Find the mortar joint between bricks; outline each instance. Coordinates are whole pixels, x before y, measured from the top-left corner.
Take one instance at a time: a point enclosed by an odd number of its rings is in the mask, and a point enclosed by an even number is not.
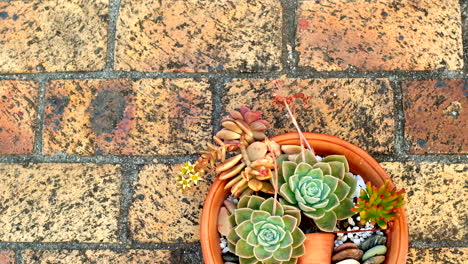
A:
[[[121,4],[121,0],[111,0],[110,3],[108,15],[109,16],[108,21],[108,35],[107,44],[106,61],[106,65],[104,70],[105,72],[114,71],[115,46],[117,26],[120,8]]]

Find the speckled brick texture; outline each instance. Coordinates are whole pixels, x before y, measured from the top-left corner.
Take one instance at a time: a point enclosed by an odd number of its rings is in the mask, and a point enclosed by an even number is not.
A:
[[[410,152],[415,154],[430,153],[468,153],[468,110],[468,79],[448,79],[441,80],[405,81],[402,85],[403,89],[405,117],[405,138],[410,146]]]
[[[174,182],[174,177],[178,172],[180,165],[169,165],[159,164],[157,165],[147,165],[139,172],[138,179],[134,185],[135,191],[129,217],[130,227],[132,238],[140,242],[164,242],[168,243],[181,242],[195,242],[199,241],[199,220],[203,203],[209,188],[209,183],[207,178],[193,190],[185,194],[180,192]]]
[[[25,165],[19,164],[8,164],[2,163],[0,167],[0,208],[0,242],[83,242],[87,243],[110,242],[117,242],[117,218],[119,214],[121,175],[119,166],[113,165],[73,164],[59,164],[49,163]]]
[[[468,164],[444,164],[436,162],[386,162],[381,164],[399,188],[405,188],[407,196],[406,199],[407,202],[406,209],[410,234],[410,240],[439,241],[465,241],[468,237],[468,232],[466,224],[468,217],[468,203],[466,199],[468,192],[468,187],[467,183],[468,175]]]
[[[437,248],[415,249],[413,248],[409,250],[408,258],[406,263],[409,264],[462,264],[466,263],[466,259],[468,255],[468,248]]]
[[[50,263],[59,264],[87,264],[91,263],[108,264],[122,264],[126,263],[151,264],[157,263],[164,264],[170,264],[175,263],[171,255],[171,251],[167,250],[130,250],[126,252],[116,252],[108,250],[101,250],[97,251],[87,250],[60,250],[56,251],[38,250],[25,250],[23,258],[28,264],[46,264]]]
[[[279,111],[272,103],[273,94],[284,95],[291,95],[299,92],[311,97],[309,106],[297,112],[297,121],[304,126],[304,131],[330,134],[344,139],[353,143],[366,150],[373,152],[392,153],[394,148],[394,106],[392,88],[389,81],[384,79],[296,79],[278,80],[256,79],[235,79],[226,85],[227,92],[224,101],[226,110],[237,108],[244,104],[264,113],[264,119],[271,121],[272,127],[272,135],[295,131],[294,127],[287,115],[285,109]]]
[[[11,250],[0,250],[0,264],[14,264],[15,262],[15,252],[14,252]]]
[[[454,70],[463,68],[463,51],[461,25],[461,16],[459,0],[426,0],[414,1],[410,0],[394,1],[380,0],[376,1],[360,0],[308,0],[300,1],[297,22],[297,45],[296,49],[299,53],[299,66],[310,67],[318,71],[330,71],[345,70],[351,67],[364,71],[409,70],[413,71],[432,70],[443,68]]]
[[[6,80],[0,82],[0,155],[25,154],[31,154],[34,149],[37,114],[39,83],[31,81],[12,81]]]
[[[50,0],[39,0],[35,1],[0,1],[0,33],[2,37],[0,41],[0,73],[60,72],[65,71],[95,71],[102,70],[105,66],[105,60],[107,45],[108,0],[97,0],[93,1],[75,0],[60,1]]]
[[[44,128],[44,152],[48,155],[61,152],[86,156],[97,155],[134,155],[138,156],[153,155],[173,155],[194,154],[210,140],[211,130],[211,94],[207,80],[179,79],[142,79],[133,81],[128,79],[116,79],[112,80],[64,80],[52,81],[47,84],[47,92]]]
[[[276,71],[281,68],[280,63],[282,43],[281,32],[282,11],[280,0],[246,0],[230,1],[190,0],[162,1],[152,0],[143,2],[139,0],[123,1],[117,27],[115,66],[116,70],[131,71],[206,72],[217,71],[228,71],[255,72]]]

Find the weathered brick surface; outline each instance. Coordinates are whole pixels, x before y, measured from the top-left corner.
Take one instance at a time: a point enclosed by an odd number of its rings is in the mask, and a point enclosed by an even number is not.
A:
[[[33,153],[36,122],[37,118],[37,100],[39,87],[38,83],[30,81],[8,81],[0,81],[0,155],[17,154],[28,154]]]
[[[390,175],[395,183],[399,188],[405,188],[407,195],[406,200],[407,202],[406,209],[411,240],[421,240],[436,241],[440,240],[453,241],[461,241],[466,240],[468,235],[466,225],[466,221],[468,218],[468,203],[466,199],[468,192],[467,180],[468,178],[468,164],[443,164],[435,162],[408,162],[404,163],[396,162],[386,162],[381,164]]]
[[[0,264],[14,264],[15,262],[15,252],[14,252],[11,250],[0,250]]]
[[[468,248],[439,248],[417,249],[411,248],[408,255],[407,264],[462,264],[466,263],[466,259],[468,254]]]
[[[281,31],[282,12],[280,0],[260,0],[220,1],[199,0],[175,1],[161,1],[153,0],[147,1],[131,0],[122,2],[118,24],[115,61],[116,70],[133,71],[185,71],[194,72],[221,71],[235,71],[258,72],[279,70],[282,44]]]
[[[15,164],[0,164],[0,203],[0,241],[7,242],[117,242],[117,218],[119,213],[121,174],[118,166],[110,165],[76,164],[54,164],[44,163],[27,165]]]
[[[0,1],[0,30],[1,34],[0,47],[0,73],[6,73],[74,71],[97,71],[103,69],[105,65],[105,57],[107,46],[107,26],[108,0],[89,1],[77,0],[58,1],[50,0],[39,0],[37,1]]]
[[[303,131],[324,133],[337,136],[355,144],[364,149],[373,152],[392,153],[394,146],[394,113],[393,90],[388,80],[382,79],[290,79],[283,81],[256,79],[236,79],[226,85],[227,91],[224,101],[227,110],[237,108],[244,104],[254,109],[262,111],[265,119],[271,121],[272,127],[272,135],[296,131],[286,114],[286,110],[278,111],[272,104],[273,94],[290,95],[300,92],[312,97],[307,108],[299,110],[297,120],[304,127]],[[283,87],[279,89],[275,83]]]
[[[46,264],[50,263],[59,264],[87,264],[91,263],[108,264],[124,264],[128,263],[149,264],[157,263],[166,264],[177,263],[172,261],[171,260],[171,251],[167,250],[131,250],[127,252],[115,252],[108,250],[91,251],[91,250],[82,251],[74,250],[60,250],[56,251],[36,250],[24,250],[23,257],[25,263],[32,264]]]
[[[140,242],[194,242],[199,241],[199,222],[201,211],[209,186],[206,180],[200,183],[198,187],[186,194],[179,192],[175,183],[174,177],[178,172],[181,166],[172,166],[161,164],[156,165],[148,165],[143,168],[139,174],[139,178],[135,185],[135,192],[129,214],[130,229],[134,239]]]
[[[466,133],[468,128],[468,80],[454,79],[452,80],[439,80],[407,81],[402,83],[403,89],[405,117],[405,137],[410,145],[410,152],[418,154],[423,153],[468,153],[468,133]]]
[[[326,0],[316,1],[309,0],[300,2],[297,26],[297,49],[300,53],[299,66],[309,66],[319,71],[345,70],[352,65],[360,70],[380,71],[391,70],[433,70],[443,67],[454,70],[463,68],[463,53],[460,9],[459,0],[429,0],[413,1],[409,0],[395,1],[380,0],[376,1],[358,0]]]
[[[47,93],[45,115],[44,142],[44,153],[49,154],[60,152],[82,155],[166,155],[189,154],[195,153],[210,139],[211,131],[211,94],[209,90],[209,84],[205,81],[196,81],[192,79],[142,79],[134,81],[127,79],[114,79],[112,80],[69,80],[51,81],[47,86]]]

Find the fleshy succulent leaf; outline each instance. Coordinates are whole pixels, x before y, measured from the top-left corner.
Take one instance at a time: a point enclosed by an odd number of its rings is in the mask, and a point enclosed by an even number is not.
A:
[[[345,175],[345,168],[343,163],[336,161],[332,161],[328,163],[330,166],[332,170],[331,176],[332,175],[340,179],[343,179]]]
[[[302,245],[306,238],[303,232],[297,227],[297,229],[296,227],[292,233],[291,231],[291,234],[293,238],[293,242],[292,247],[295,248],[301,245]]]
[[[249,258],[244,258],[240,257],[239,260],[240,264],[257,264],[258,262],[258,261],[255,257]]]
[[[240,199],[238,203],[238,208],[248,207],[247,206],[249,201],[251,197],[254,197],[252,196],[245,196],[241,198]]]
[[[334,193],[336,194],[339,200],[340,201],[341,201],[346,198],[351,188],[351,187],[347,185],[344,181],[340,180],[338,180],[338,183],[337,188],[336,188]]]
[[[355,178],[349,173],[348,173],[344,176],[343,180],[349,187],[350,185],[350,190],[348,194],[347,198],[351,198],[356,191],[357,186],[357,182]]]
[[[301,256],[305,254],[305,247],[303,244],[299,246],[294,248],[292,253],[292,257],[296,258]]]
[[[302,162],[303,163],[298,164],[294,172],[295,175],[299,175],[300,176],[305,175],[309,174],[307,173],[312,170],[312,166],[306,163]]]
[[[314,156],[310,150],[305,150],[304,153],[305,159],[304,161],[301,154],[299,154],[296,158],[295,163],[300,164],[298,163],[304,162],[310,164],[308,165],[313,165],[318,162],[317,161],[316,157]]]
[[[336,214],[332,211],[328,211],[330,212],[326,212],[323,217],[316,219],[314,219],[315,222],[320,229],[326,232],[332,232],[336,226],[337,220]]]
[[[253,232],[253,227],[254,225],[249,221],[244,221],[235,228],[236,233],[241,239],[246,240],[248,235],[252,230]]]
[[[287,247],[291,246],[293,242],[293,238],[290,232],[287,232],[285,235],[285,236],[281,242],[280,245],[281,248]]]
[[[253,210],[257,210],[261,207],[260,206],[265,200],[264,198],[257,196],[251,196],[247,204],[247,207],[253,209]]]
[[[247,258],[253,257],[254,255],[254,247],[250,245],[244,240],[240,239],[236,244],[235,254],[240,257]]]
[[[322,162],[326,162],[337,161],[343,163],[345,167],[345,171],[346,173],[349,172],[349,165],[347,160],[345,156],[343,155],[332,155],[325,157],[322,161]]]
[[[341,202],[337,207],[333,209],[336,215],[338,220],[343,220],[348,218],[355,214],[355,212],[352,212],[351,209],[354,208],[354,204],[351,199],[347,198],[341,201]]]
[[[294,175],[294,170],[295,172],[296,165],[294,162],[290,161],[284,161],[282,164],[282,170],[284,181],[287,182],[289,181],[289,177],[293,175]]]
[[[290,259],[292,255],[292,247],[286,247],[284,248],[280,248],[273,253],[273,256],[276,260],[281,261],[286,261]]]
[[[322,171],[324,175],[331,175],[332,170],[330,165],[327,163],[321,162],[319,162],[315,164],[314,163],[313,168],[318,168]]]
[[[315,211],[311,211],[305,212],[303,213],[308,217],[314,219],[318,219],[324,216],[325,212],[323,209],[316,209]]]
[[[297,203],[294,193],[291,190],[289,186],[290,185],[284,184],[280,187],[280,192],[281,196],[289,203],[293,203],[291,204]]]
[[[234,214],[237,225],[242,223],[246,220],[248,220],[250,219],[253,212],[253,210],[249,208],[241,208],[237,210],[236,209]]]
[[[269,258],[274,254],[271,252],[266,251],[263,246],[258,246],[254,248],[254,255],[257,259],[257,260],[261,261],[265,260]]]
[[[338,179],[336,177],[329,175],[325,175],[324,178],[324,183],[328,185],[332,192],[335,192],[336,188],[338,184]]]

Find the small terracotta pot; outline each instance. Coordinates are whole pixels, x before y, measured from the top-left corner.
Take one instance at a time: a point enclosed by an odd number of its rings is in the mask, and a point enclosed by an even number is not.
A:
[[[299,258],[298,264],[330,264],[332,256],[334,245],[335,234],[331,233],[311,233],[306,235],[306,239],[304,243],[305,249],[305,254]]]
[[[323,134],[311,133],[304,133],[308,142],[314,149],[317,155],[325,156],[335,154],[345,155],[348,160],[350,167],[350,171],[363,177],[365,181],[371,181],[374,185],[379,186],[383,184],[385,180],[390,180],[389,176],[373,158],[363,150],[356,146],[350,143],[333,136]],[[200,232],[200,238],[203,256],[204,260],[206,264],[223,264],[220,246],[220,237],[217,231],[217,223],[218,213],[224,201],[229,195],[229,190],[223,190],[226,182],[216,179],[212,185],[205,201],[201,217]],[[390,227],[387,233],[387,251],[385,264],[405,264],[408,250],[408,230],[405,213],[403,208],[398,208],[398,217]],[[300,141],[297,133],[287,133],[271,138],[280,145],[291,144],[299,145]]]

